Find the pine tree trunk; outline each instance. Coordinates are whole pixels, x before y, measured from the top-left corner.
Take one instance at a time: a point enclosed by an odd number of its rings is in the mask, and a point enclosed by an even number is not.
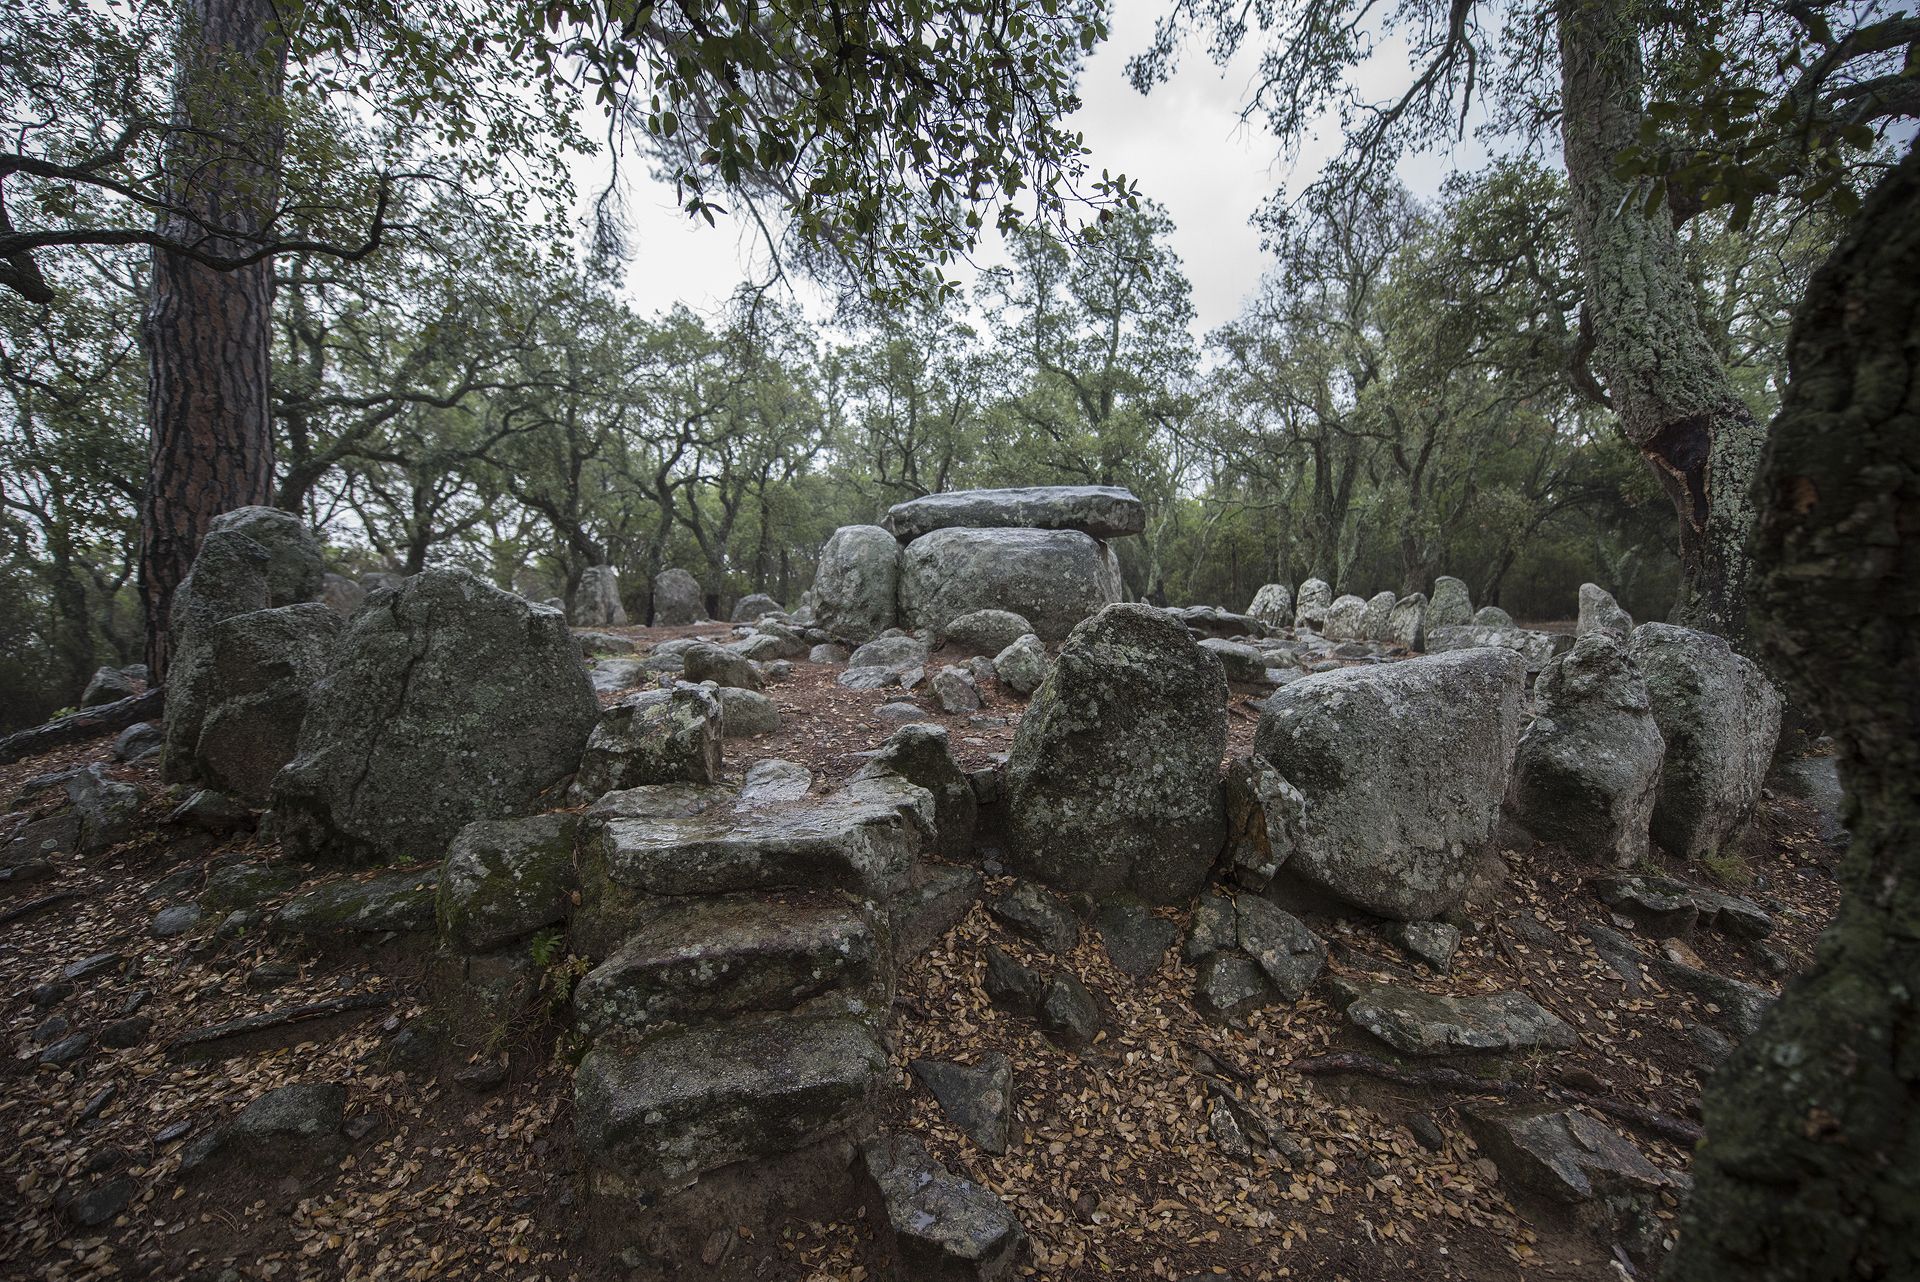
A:
[[[1766,1020],[1710,1084],[1705,1100],[1706,1144],[1696,1156],[1696,1184],[1668,1279],[1908,1279],[1920,1277],[1920,152],[1882,182],[1810,288],[1789,341],[1790,378],[1758,481],[1752,634],[1793,695],[1828,724],[1838,743],[1852,843],[1842,872],[1844,899],[1811,971],[1791,985]]]
[[[1735,388],[1700,320],[1676,232],[1665,206],[1645,213],[1637,186],[1614,176],[1621,151],[1639,139],[1644,75],[1640,35],[1628,0],[1567,0],[1559,6],[1563,141],[1578,245],[1596,340],[1595,358],[1625,437],[1639,450],[1675,506],[1680,526],[1682,582],[1673,620],[1738,640],[1743,632],[1747,590],[1746,543],[1754,518],[1749,490],[1765,435]]]
[[[156,681],[164,680],[170,649],[168,631],[172,599],[214,517],[237,506],[269,503],[272,491],[272,441],[269,396],[272,284],[270,260],[223,272],[179,252],[155,251],[145,329],[149,358],[150,471],[143,509],[140,587],[147,629],[146,659]],[[163,214],[158,227],[168,238],[226,258],[253,251],[273,212],[282,138],[278,112],[284,68],[284,44],[278,37],[270,0],[191,0],[182,34],[181,70],[175,89],[175,120],[191,129],[172,135],[166,153],[169,199],[179,209]]]

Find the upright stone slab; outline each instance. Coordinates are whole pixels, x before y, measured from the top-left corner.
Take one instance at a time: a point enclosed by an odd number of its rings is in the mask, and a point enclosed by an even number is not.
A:
[[[272,791],[276,827],[289,852],[300,858],[342,861],[437,859],[458,830],[474,820],[522,815],[538,808],[541,796],[573,774],[600,710],[563,616],[492,587],[463,569],[439,567],[411,577],[396,591],[376,595],[347,627],[327,676],[312,691],[296,757],[276,778]]]
[[[1183,625],[1149,605],[1111,605],[1073,631],[1019,725],[1008,767],[1009,861],[1055,887],[1101,893],[1129,889],[1156,903],[1183,902],[1199,888],[1225,840],[1225,815],[1218,773],[1226,742],[1226,684],[1218,662],[1201,648]]]
[[[1662,770],[1652,821],[1652,836],[1671,853],[1689,859],[1711,855],[1738,837],[1752,817],[1778,735],[1783,699],[1754,663],[1737,653],[1720,637],[1669,624],[1645,623],[1633,631],[1627,649],[1645,677],[1654,716],[1666,743]]]
[[[1426,625],[1428,614],[1428,603],[1424,593],[1414,593],[1397,601],[1387,616],[1384,641],[1418,653],[1427,649]]]
[[[1258,589],[1246,612],[1271,629],[1290,628],[1293,624],[1293,599],[1291,590],[1284,584],[1267,584]]]
[[[1610,593],[1594,584],[1586,583],[1580,586],[1577,635],[1583,637],[1594,631],[1604,631],[1625,642],[1633,631],[1634,622],[1631,616],[1619,606]]]
[[[1387,642],[1391,640],[1389,633],[1389,619],[1397,601],[1396,594],[1391,591],[1382,591],[1367,599],[1360,623],[1361,639],[1374,642]]]
[[[627,697],[601,713],[585,745],[569,796],[576,802],[592,802],[609,792],[646,785],[673,783],[715,783],[719,781],[726,724],[722,704],[714,692],[699,686],[681,685],[671,690],[649,690]]]
[[[704,593],[698,580],[688,571],[676,567],[667,569],[656,576],[652,585],[653,603],[653,626],[666,627],[683,626],[708,620]]]
[[[269,606],[281,606],[315,601],[321,597],[325,584],[325,568],[320,546],[309,525],[297,514],[269,506],[244,506],[219,515],[209,524],[209,534],[231,532],[245,536],[265,548],[270,556],[265,568]]]
[[[1074,626],[1122,596],[1118,563],[1106,545],[1079,531],[952,527],[925,534],[907,546],[901,562],[899,600],[904,626],[938,633],[963,614],[991,607],[1025,616],[1043,641],[1061,641]]]
[[[1468,887],[1473,864],[1492,834],[1519,734],[1525,675],[1523,662],[1510,650],[1480,649],[1398,663],[1319,673],[1284,686],[1266,702],[1254,747],[1306,800],[1295,849],[1285,869],[1317,889],[1382,917],[1430,921],[1458,907]]]
[[[1307,580],[1300,585],[1295,604],[1294,627],[1299,628],[1310,628],[1317,631],[1324,628],[1333,596],[1330,585],[1316,578]]]
[[[1357,595],[1343,594],[1329,604],[1322,629],[1323,635],[1330,640],[1365,640],[1365,622],[1367,602]]]
[[[624,626],[629,622],[621,600],[617,570],[611,565],[588,566],[583,572],[576,595],[572,619],[577,625],[589,627]]]
[[[901,550],[893,536],[885,529],[871,524],[838,528],[823,547],[809,599],[818,627],[844,641],[856,644],[867,642],[896,623]]]
[[[1571,651],[1548,662],[1535,685],[1537,717],[1522,738],[1516,756],[1508,807],[1518,820],[1542,840],[1557,843],[1592,861],[1626,867],[1645,857],[1665,743],[1653,715],[1646,684],[1622,643],[1606,631],[1594,631],[1581,638]]]
[[[950,528],[1016,528],[1078,531],[1100,540],[1138,534],[1145,530],[1145,507],[1128,489],[1106,486],[1051,486],[957,491],[933,494],[893,505],[882,524],[904,544],[935,530]]]
[[[1467,625],[1474,619],[1474,609],[1466,582],[1452,576],[1442,575],[1435,579],[1426,622],[1429,627]]]

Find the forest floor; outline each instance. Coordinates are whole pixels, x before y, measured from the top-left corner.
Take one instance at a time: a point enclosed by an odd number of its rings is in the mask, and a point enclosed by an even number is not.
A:
[[[426,963],[417,946],[309,952],[267,936],[151,938],[157,883],[194,881],[219,861],[277,853],[251,832],[217,840],[166,824],[172,803],[150,766],[108,767],[148,792],[140,833],[99,856],[60,856],[55,879],[0,891],[0,1000],[10,1054],[1,1070],[0,1277],[56,1279],[619,1278],[630,1272],[617,1254],[588,1248],[575,1190],[569,1069],[555,1053],[555,1026],[519,1029],[505,1083],[469,1091],[453,1081],[461,1063],[399,1063],[398,1036],[428,1009]],[[1092,930],[1064,960],[1107,1007],[1107,1032],[1077,1056],[987,1002],[981,987],[985,944],[1038,960],[979,905],[900,977],[892,1053],[899,1080],[884,1113],[924,1136],[937,1157],[1006,1200],[1031,1235],[1027,1274],[1043,1278],[1614,1279],[1628,1275],[1572,1213],[1509,1188],[1467,1134],[1462,1111],[1488,1099],[1289,1068],[1329,1049],[1367,1049],[1321,992],[1224,1027],[1194,1010],[1194,971],[1174,948],[1157,971],[1137,981],[1113,967]],[[1439,993],[1524,989],[1578,1029],[1576,1048],[1513,1066],[1521,1099],[1560,1084],[1678,1118],[1695,1117],[1704,1065],[1682,1028],[1713,1013],[1654,978],[1634,997],[1578,929],[1610,918],[1584,881],[1591,872],[1549,847],[1506,842],[1507,881],[1481,907],[1449,975],[1433,975],[1354,920],[1307,919],[1333,946],[1332,973],[1386,975]],[[1818,816],[1799,800],[1769,796],[1733,877],[1774,914],[1779,928],[1762,946],[1700,932],[1692,942],[1711,970],[1770,987],[1804,964],[1838,897]],[[348,1148],[336,1168],[250,1183],[179,1178],[187,1144],[267,1089],[314,1079],[346,1084]],[[793,677],[768,688],[786,722],[777,734],[727,742],[729,775],[770,756],[808,763],[823,790],[852,772],[893,727],[873,714],[887,694],[839,688],[835,668],[795,662]],[[972,1060],[992,1049],[1011,1057],[1017,1122],[1005,1155],[986,1155],[956,1131],[906,1069],[915,1057]],[[836,1222],[799,1221],[725,1245],[729,1271],[776,1279],[872,1278],[872,1236],[858,1215]],[[1208,1131],[1207,1093],[1224,1085],[1312,1149],[1292,1162],[1226,1156]],[[381,1005],[306,1022],[203,1059],[167,1048],[183,1034],[230,1018],[356,994]],[[61,790],[34,790],[33,779],[109,757],[107,739],[0,767],[0,796],[13,811],[51,811]],[[942,717],[964,768],[1008,750],[1023,703],[992,690],[980,713]],[[153,1024],[137,1046],[98,1045],[64,1068],[38,1065],[50,1017],[94,1031],[137,1010]],[[75,1224],[73,1197],[124,1181],[125,1208],[93,1228]],[[1688,1150],[1645,1133],[1634,1136],[1658,1167],[1684,1173]],[[1236,751],[1251,741],[1256,694],[1237,692],[1230,721]],[[73,993],[47,1007],[28,1000],[36,985],[71,982]],[[710,627],[625,632],[642,643]],[[22,904],[61,891],[75,894],[19,916]],[[281,983],[265,988],[271,962],[291,964]]]

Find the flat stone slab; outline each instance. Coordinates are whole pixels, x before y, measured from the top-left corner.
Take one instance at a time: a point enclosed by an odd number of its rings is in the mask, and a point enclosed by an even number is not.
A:
[[[388,873],[362,880],[345,877],[321,884],[292,897],[270,920],[271,929],[278,933],[313,937],[425,932],[434,929],[440,867],[427,866]]]
[[[886,1254],[893,1257],[881,1275],[924,1282],[993,1282],[1014,1276],[1025,1235],[1017,1220],[991,1191],[948,1172],[915,1137],[895,1134],[881,1137],[862,1145],[862,1157],[878,1209],[871,1218]]]
[[[1574,1029],[1525,994],[1513,991],[1453,998],[1385,984],[1352,984],[1355,995],[1345,1010],[1350,1021],[1403,1054],[1414,1056],[1440,1056],[1464,1053],[1508,1054],[1540,1049],[1568,1049],[1575,1043]]]
[[[1638,874],[1618,874],[1594,878],[1591,884],[1601,901],[1632,920],[1645,932],[1656,938],[1687,935],[1695,921],[1737,938],[1762,939],[1773,933],[1775,924],[1771,916],[1750,900],[1673,878]]]
[[[881,524],[903,544],[933,530],[954,527],[1074,530],[1102,539],[1139,534],[1145,530],[1144,504],[1125,488],[1098,486],[1051,486],[957,491],[928,495],[892,506]]]
[[[635,1048],[603,1043],[584,1056],[575,1076],[576,1135],[596,1192],[628,1194],[672,1187],[734,1162],[791,1153],[840,1130],[866,1110],[879,1083],[890,1073],[886,1055],[864,1024],[846,1019],[777,1018],[768,1020],[741,1020],[664,1035]]]
[[[1468,1129],[1508,1182],[1571,1205],[1616,1193],[1664,1188],[1674,1181],[1651,1163],[1636,1145],[1619,1135],[1612,1127],[1578,1109],[1515,1112],[1471,1109],[1463,1110]]]

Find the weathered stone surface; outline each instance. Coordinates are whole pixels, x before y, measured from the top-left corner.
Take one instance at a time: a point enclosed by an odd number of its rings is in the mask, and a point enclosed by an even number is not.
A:
[[[1217,951],[1206,954],[1200,962],[1196,979],[1195,1003],[1202,1012],[1218,1019],[1234,1019],[1273,1000],[1275,992],[1256,962],[1243,954],[1231,951]]]
[[[846,647],[835,643],[824,643],[813,646],[809,651],[807,658],[810,663],[821,664],[843,664],[850,657],[850,653]]]
[[[130,763],[145,761],[163,750],[165,741],[164,730],[160,724],[152,722],[140,722],[127,727],[116,736],[111,753],[115,760]]]
[[[1640,672],[1621,642],[1603,630],[1582,636],[1570,652],[1548,661],[1535,686],[1536,716],[1517,748],[1508,805],[1517,820],[1542,840],[1563,845],[1585,859],[1625,867],[1645,857],[1665,746]]]
[[[874,1190],[875,1209],[869,1218],[879,1239],[884,1277],[915,1282],[998,1282],[1015,1276],[1025,1238],[1019,1223],[991,1191],[950,1173],[929,1155],[920,1139],[895,1133],[871,1140],[861,1147],[863,1169]]]
[[[341,877],[306,890],[289,899],[270,920],[274,932],[318,939],[353,935],[426,932],[433,930],[440,868],[425,867],[385,873],[362,880]]]
[[[1383,641],[1417,652],[1427,650],[1426,629],[1428,618],[1428,605],[1424,593],[1414,593],[1397,601],[1389,612],[1385,623]]]
[[[1033,627],[1024,616],[1006,610],[987,608],[968,612],[949,620],[941,630],[941,638],[949,644],[967,651],[986,655],[998,654],[1023,636],[1033,632]]]
[[[1021,488],[955,491],[931,494],[892,506],[882,524],[903,543],[909,543],[930,532],[954,527],[1076,531],[1100,540],[1137,534],[1145,530],[1145,507],[1129,490],[1105,486],[1050,486]]]
[[[652,586],[653,626],[662,627],[682,626],[706,621],[708,617],[704,592],[698,580],[686,570],[676,567],[665,570],[655,577]]]
[[[598,693],[613,693],[649,684],[656,669],[652,659],[644,660],[610,658],[596,660],[588,671],[591,687]],[[672,657],[673,671],[679,671],[680,666],[677,657]]]
[[[877,525],[839,527],[823,547],[808,601],[814,610],[816,625],[832,636],[855,644],[866,642],[897,623],[901,549],[891,534]]]
[[[1316,578],[1307,580],[1300,584],[1295,603],[1294,624],[1295,628],[1308,628],[1318,631],[1324,627],[1333,597],[1332,588],[1325,582]]]
[[[587,627],[626,626],[628,618],[621,600],[618,573],[614,566],[596,565],[584,569],[577,589],[571,617],[574,624]]]
[[[149,934],[156,939],[172,938],[191,932],[201,923],[202,912],[198,905],[189,903],[169,906],[156,914],[149,925]]]
[[[1321,632],[1328,640],[1345,641],[1362,640],[1366,638],[1365,625],[1367,602],[1357,595],[1343,594],[1332,601],[1328,606]]]
[[[1130,888],[1154,904],[1184,901],[1198,888],[1225,840],[1225,819],[1218,774],[1226,739],[1226,686],[1217,661],[1201,649],[1184,627],[1149,605],[1113,605],[1074,630],[1018,728],[1008,767],[1009,861],[1053,886],[1104,893]]]
[[[1251,755],[1233,758],[1228,765],[1224,786],[1228,835],[1221,862],[1225,872],[1241,885],[1256,891],[1265,889],[1292,854],[1298,840],[1305,809],[1304,797],[1262,757]]]
[[[1319,889],[1378,915],[1405,920],[1431,920],[1458,906],[1467,891],[1473,861],[1491,837],[1518,737],[1524,674],[1519,659],[1507,651],[1482,649],[1385,665],[1317,674],[1284,687],[1266,702],[1254,749],[1305,798],[1305,812],[1288,870]]]
[[[1463,1114],[1475,1141],[1499,1169],[1505,1182],[1571,1205],[1614,1194],[1656,1190],[1670,1186],[1670,1178],[1646,1158],[1639,1148],[1605,1123],[1578,1109],[1511,1111],[1469,1107]]]
[[[127,840],[134,834],[143,795],[137,786],[112,779],[98,762],[64,776],[62,783],[70,804],[79,821],[74,843],[81,854],[96,853]]]
[[[895,635],[875,638],[854,650],[847,660],[849,670],[878,668],[898,675],[913,669],[925,667],[929,656],[929,649],[926,643],[909,636]]]
[[[1639,930],[1656,938],[1687,936],[1698,922],[1738,938],[1761,939],[1773,933],[1774,921],[1765,911],[1749,900],[1676,879],[1652,875],[1620,874],[1593,879],[1592,885],[1600,900],[1618,913],[1631,919]]]
[[[812,788],[813,776],[811,770],[801,764],[777,758],[768,758],[753,763],[747,770],[740,794],[742,804],[772,803],[796,800],[805,796]]]
[[[1030,634],[1018,639],[996,655],[993,661],[996,678],[1013,692],[1024,697],[1029,696],[1044,682],[1050,664],[1044,645],[1038,636]]]
[[[1102,1024],[1099,1005],[1090,990],[1074,975],[1063,971],[1049,977],[1042,992],[1036,1018],[1041,1029],[1058,1044],[1077,1051],[1088,1047],[1095,1041]]]
[[[978,710],[982,705],[980,691],[971,673],[967,670],[954,665],[946,665],[934,673],[929,682],[932,697],[943,713],[954,715]]]
[[[1267,684],[1267,660],[1265,654],[1253,646],[1215,638],[1209,638],[1199,641],[1199,646],[1219,660],[1224,674],[1228,681],[1244,684]]]
[[[551,814],[511,820],[480,821],[462,828],[450,845],[438,885],[436,914],[442,939],[461,951],[478,952],[496,948],[566,920],[577,881],[573,863],[573,846],[578,817],[568,814]]]
[[[926,791],[932,797],[938,853],[949,859],[965,859],[972,855],[979,803],[972,784],[953,759],[947,729],[937,724],[917,722],[899,727],[855,776],[855,780],[894,776]]]
[[[1166,612],[1184,624],[1199,637],[1217,639],[1265,636],[1266,625],[1251,615],[1239,614],[1211,605],[1195,605],[1170,609]]]
[[[1627,649],[1645,677],[1654,717],[1665,740],[1665,754],[1652,819],[1652,835],[1669,853],[1692,860],[1713,854],[1738,838],[1752,817],[1778,735],[1782,703],[1779,693],[1751,661],[1735,653],[1721,637],[1667,624],[1647,623],[1635,628]]]
[[[888,913],[897,964],[903,964],[925,952],[963,919],[980,896],[983,879],[975,869],[924,862],[913,869],[906,880],[888,901]]]
[[[1542,1048],[1565,1049],[1575,1044],[1572,1027],[1522,993],[1512,991],[1452,998],[1385,984],[1361,983],[1345,1011],[1354,1024],[1403,1054],[1415,1056],[1440,1056],[1464,1053],[1520,1053]]]
[[[634,654],[637,649],[635,642],[628,638],[607,632],[575,629],[572,634],[584,658],[599,655],[621,656]]]
[[[692,682],[712,681],[716,684],[757,691],[763,687],[762,676],[751,660],[739,653],[709,642],[701,641],[681,651],[685,679]]]
[[[614,793],[591,813],[577,853],[583,901],[575,920],[575,935],[587,955],[604,955],[651,912],[659,897],[722,894],[737,891],[843,889],[883,900],[898,887],[933,827],[933,800],[925,791],[901,780],[865,779],[834,795],[791,803],[736,806],[730,797],[682,785]]]
[[[1397,601],[1396,594],[1389,590],[1383,590],[1366,600],[1359,624],[1360,639],[1369,641],[1386,642],[1391,639],[1388,632],[1388,621]]]
[[[1549,660],[1562,649],[1561,641],[1571,642],[1571,638],[1556,639],[1555,635],[1511,627],[1482,626],[1477,624],[1432,626],[1429,619],[1425,649],[1432,654],[1467,649],[1492,647],[1509,649],[1523,656],[1528,673],[1540,672]]]
[[[651,690],[632,695],[602,712],[585,746],[569,796],[575,801],[592,801],[609,792],[652,784],[717,782],[721,773],[725,714],[716,692],[703,687],[682,685],[672,690]]]
[[[324,588],[325,568],[319,544],[307,523],[295,513],[269,506],[247,506],[234,509],[215,517],[209,525],[209,534],[233,532],[252,540],[269,552],[266,567],[268,606],[279,606],[316,601]]]
[[[1145,906],[1129,902],[1109,900],[1096,910],[1094,923],[1108,957],[1120,971],[1134,977],[1144,977],[1158,969],[1177,934],[1175,924],[1153,914]]]
[[[1483,628],[1508,630],[1517,628],[1517,624],[1508,612],[1498,606],[1488,605],[1482,607],[1475,612],[1470,621],[1471,626]]]
[[[1019,963],[997,947],[989,944],[984,951],[985,966],[983,988],[991,1002],[1016,1015],[1030,1016],[1036,1013],[1046,988],[1046,977]]]
[[[762,593],[752,593],[741,598],[735,605],[730,617],[733,623],[754,622],[766,615],[782,613],[783,609],[780,603],[770,596]]]
[[[721,705],[724,715],[724,736],[730,739],[777,733],[782,725],[778,708],[768,696],[759,692],[730,686],[717,686],[708,688]]]
[[[529,812],[541,794],[575,771],[600,709],[562,616],[491,587],[464,570],[434,567],[374,600],[348,624],[326,677],[312,690],[296,756],[275,780],[272,792],[277,831],[290,853],[309,859],[390,859],[438,857],[459,828],[472,821]]]
[[[1246,613],[1257,619],[1270,629],[1290,628],[1294,622],[1293,595],[1287,586],[1279,584],[1267,584],[1258,589],[1247,609]]]
[[[1666,987],[1690,994],[1711,1007],[1706,1013],[1742,1038],[1750,1036],[1758,1030],[1762,1018],[1777,999],[1772,993],[1761,987],[1709,971],[1695,964],[1699,957],[1670,939],[1652,959],[1653,971]]]
[[[342,575],[328,572],[323,577],[323,583],[319,598],[320,602],[344,618],[350,618],[364,603],[369,594],[367,589],[353,580]]]
[[[1030,620],[1036,634],[1046,641],[1060,641],[1076,624],[1122,596],[1117,560],[1104,544],[1075,530],[985,529],[956,527],[936,530],[912,541],[901,556],[899,594],[901,615],[907,627],[940,632],[961,615],[984,608],[1006,609]]]
[[[734,1021],[667,1033],[634,1049],[604,1042],[586,1054],[575,1075],[575,1130],[593,1188],[603,1193],[631,1193],[668,1188],[730,1163],[788,1153],[840,1131],[867,1111],[875,1089],[888,1073],[887,1057],[866,1026],[855,1020],[790,1018]]]
[[[182,1173],[236,1167],[258,1174],[281,1175],[322,1164],[331,1164],[346,1147],[341,1130],[347,1093],[345,1086],[334,1083],[302,1082],[275,1088],[251,1102],[237,1116],[190,1146],[181,1160]]]
[[[988,914],[1013,933],[1051,953],[1063,954],[1072,950],[1078,942],[1079,922],[1057,897],[1031,882],[1022,881],[987,904]]]
[[[976,1066],[921,1059],[910,1061],[912,1075],[933,1094],[943,1113],[984,1152],[997,1155],[1006,1152],[1012,1111],[1011,1064],[1004,1054],[988,1050]]]
[[[222,866],[210,872],[198,902],[208,912],[225,913],[241,909],[251,909],[292,888],[301,878],[284,864],[255,861],[243,861]]]
[[[1469,591],[1465,582],[1455,577],[1443,575],[1435,579],[1427,619],[1428,627],[1467,625],[1473,620],[1474,612]]]
[[[79,703],[80,707],[89,708],[131,697],[139,693],[139,685],[117,668],[103,666],[96,670],[86,685]]]
[[[1579,605],[1576,635],[1582,637],[1596,631],[1605,632],[1625,643],[1635,627],[1631,616],[1619,606],[1610,593],[1596,584],[1584,583],[1579,590]]]
[[[307,603],[253,611],[195,625],[192,644],[183,650],[169,677],[166,721],[166,776],[173,781],[197,779],[261,805],[268,800],[275,777],[295,756],[311,690],[325,675],[343,626],[341,616],[323,604]]]
[[[889,1002],[890,955],[885,934],[866,910],[833,891],[778,896],[733,895],[684,900],[668,905],[637,928],[613,954],[582,978],[572,998],[577,1025],[591,1035],[614,1029],[646,1031],[667,1023],[699,1022],[757,1012],[787,1012],[807,1004],[810,1013],[842,1015],[877,1023]]]
[[[1183,951],[1188,961],[1196,961],[1210,954],[1235,947],[1237,940],[1237,923],[1233,900],[1230,896],[1210,890],[1198,896],[1191,919],[1188,938]]]
[[[1426,963],[1437,972],[1446,974],[1450,969],[1452,959],[1461,941],[1461,931],[1456,927],[1444,922],[1394,922],[1387,927],[1386,933],[1389,940],[1415,958]]]
[[[1298,1001],[1307,991],[1325,967],[1327,947],[1297,919],[1258,894],[1244,893],[1235,899],[1238,947],[1253,960],[1283,1001]]]

